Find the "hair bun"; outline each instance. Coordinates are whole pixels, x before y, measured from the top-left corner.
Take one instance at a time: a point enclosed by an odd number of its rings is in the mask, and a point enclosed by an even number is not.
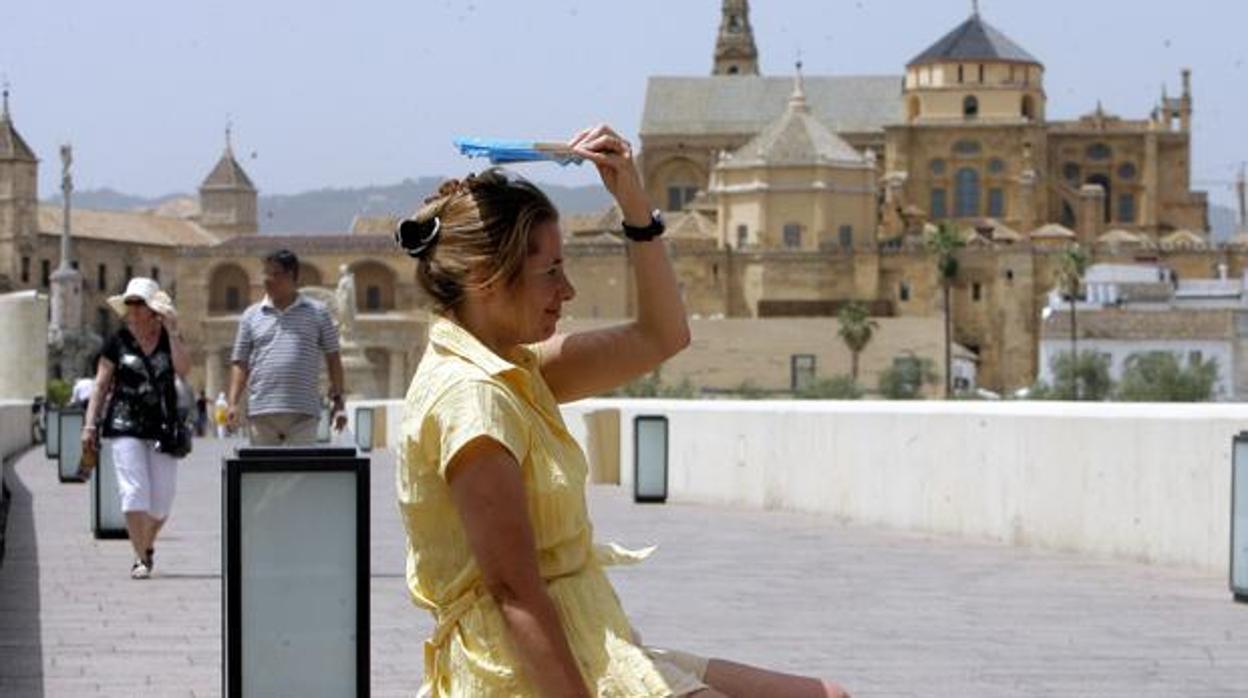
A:
[[[423,199],[425,204],[433,203],[441,200],[449,198],[463,191],[469,190],[473,178],[470,174],[466,180],[452,179],[445,180],[441,183],[435,193]]]
[[[407,219],[401,221],[395,231],[395,240],[399,245],[409,256],[420,259],[425,259],[436,243],[440,235],[441,222],[439,217],[435,216],[427,220]]]

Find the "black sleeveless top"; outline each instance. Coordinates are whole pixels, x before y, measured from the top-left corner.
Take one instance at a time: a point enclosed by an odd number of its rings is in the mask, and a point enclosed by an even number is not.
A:
[[[163,326],[157,345],[153,352],[145,357],[136,339],[127,328],[123,327],[107,341],[101,355],[115,365],[112,394],[101,428],[101,436],[106,438],[122,436],[156,440],[169,433],[176,415],[176,398],[175,375],[169,338]]]

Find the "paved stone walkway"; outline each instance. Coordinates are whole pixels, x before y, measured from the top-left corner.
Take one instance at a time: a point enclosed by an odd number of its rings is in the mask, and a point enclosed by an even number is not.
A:
[[[636,506],[619,489],[596,487],[589,493],[600,539],[662,546],[646,565],[613,573],[624,604],[649,642],[801,672],[818,673],[843,681],[858,698],[911,697],[1151,696],[1248,697],[1248,607],[1231,603],[1222,578],[1187,571],[846,526],[822,517],[684,505]],[[229,445],[207,439],[181,467],[178,501],[158,550],[157,577],[144,583],[129,580],[129,543],[94,540],[89,532],[87,487],[57,484],[53,464],[34,450],[9,467],[8,480],[14,490],[7,557],[0,571],[0,697],[50,696],[220,696],[220,456]],[[427,614],[411,606],[404,596],[402,538],[392,494],[392,458],[375,453],[372,516],[372,695],[412,696],[420,683],[422,641],[431,627]]]

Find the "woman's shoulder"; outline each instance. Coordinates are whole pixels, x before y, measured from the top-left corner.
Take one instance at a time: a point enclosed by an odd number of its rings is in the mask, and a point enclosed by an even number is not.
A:
[[[127,348],[132,337],[127,328],[123,325],[119,329],[108,335],[104,342],[102,349],[102,354],[107,357],[113,357],[121,351]]]
[[[429,417],[446,417],[472,410],[497,411],[510,414],[518,414],[524,401],[507,382],[468,361],[455,356],[451,356],[433,361],[423,361],[413,379],[406,396],[404,408],[405,418],[408,422],[421,423]]]

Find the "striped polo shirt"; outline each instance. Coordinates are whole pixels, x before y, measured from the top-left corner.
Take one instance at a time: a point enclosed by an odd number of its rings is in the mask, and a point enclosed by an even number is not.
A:
[[[248,370],[248,415],[253,416],[278,413],[295,413],[320,416],[321,404],[318,381],[325,354],[339,352],[339,335],[331,315],[326,305],[297,293],[295,301],[284,310],[277,309],[266,295],[264,300],[249,307],[241,317],[232,354],[232,363],[242,363]]]

